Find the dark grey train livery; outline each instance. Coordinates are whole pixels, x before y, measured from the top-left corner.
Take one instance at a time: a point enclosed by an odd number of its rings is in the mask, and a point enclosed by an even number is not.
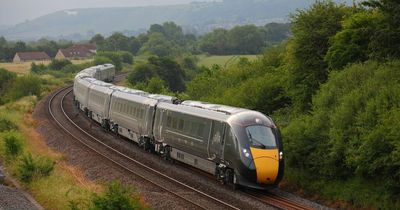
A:
[[[174,97],[147,93],[142,91],[113,85],[98,80],[110,81],[114,78],[115,70],[111,64],[101,65],[84,70],[75,77],[74,86],[74,93],[76,105],[95,121],[101,124],[104,128],[138,143],[144,149],[161,155],[166,159],[180,161],[215,175],[221,182],[261,189],[265,189],[276,186],[282,180],[284,165],[282,143],[279,131],[272,119],[258,112],[240,108],[195,101],[180,101]]]

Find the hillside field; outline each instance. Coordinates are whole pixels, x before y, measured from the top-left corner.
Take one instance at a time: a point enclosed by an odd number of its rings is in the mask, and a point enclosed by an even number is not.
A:
[[[0,68],[3,68],[9,71],[17,73],[19,75],[24,75],[30,72],[32,62],[27,62],[15,63],[10,62],[6,63],[0,63]],[[72,60],[70,61],[74,64],[79,64],[87,62],[92,61],[92,59],[87,59],[83,60]],[[50,61],[37,61],[34,63],[39,64],[43,64],[47,65],[52,61],[48,60]]]

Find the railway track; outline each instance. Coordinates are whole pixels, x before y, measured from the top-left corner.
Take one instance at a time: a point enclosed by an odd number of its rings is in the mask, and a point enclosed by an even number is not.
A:
[[[270,206],[272,206],[278,209],[293,210],[313,210],[314,208],[292,201],[289,199],[275,194],[270,192],[266,192],[254,190],[246,189],[242,191],[248,196],[252,198]],[[189,166],[191,168],[190,169],[207,177],[211,180],[215,180],[215,177],[210,174],[193,167]]]
[[[55,123],[64,131],[74,139],[92,151],[128,172],[175,196],[183,201],[188,203],[194,207],[200,209],[209,209],[211,204],[213,203],[212,208],[216,207],[220,209],[241,209],[194,188],[184,183],[145,165],[139,161],[122,153],[116,149],[108,145],[81,128],[68,116],[64,108],[63,103],[65,98],[72,90],[71,86],[68,86],[57,91],[52,95],[48,103],[48,111]],[[164,182],[160,183],[138,172],[131,167],[127,166],[128,161],[130,166],[133,164],[140,167],[150,173],[164,179]],[[165,186],[165,180],[173,184],[177,187],[184,188],[184,193],[181,194],[176,192],[176,188],[171,189]],[[81,133],[74,132],[66,127],[66,123],[74,126]],[[208,200],[206,207],[204,204],[204,199]],[[103,151],[105,147],[108,151],[108,153]],[[112,158],[117,155],[120,159],[116,158]],[[113,157],[110,156],[110,151],[113,155]],[[124,161],[120,161],[122,157]],[[98,147],[104,147],[101,149]],[[195,194],[198,196],[193,196]]]
[[[256,192],[248,190],[244,192],[251,197],[259,201],[273,206],[280,209],[295,210],[313,210],[313,208],[292,201],[280,196],[270,193],[261,192]]]

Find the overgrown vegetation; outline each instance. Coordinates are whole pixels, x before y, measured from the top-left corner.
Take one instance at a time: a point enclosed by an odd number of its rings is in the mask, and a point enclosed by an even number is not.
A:
[[[91,205],[88,209],[95,210],[124,210],[143,209],[143,206],[140,204],[138,196],[132,197],[133,189],[122,185],[120,182],[114,182],[108,184],[105,192],[101,194],[93,194],[91,201]]]
[[[15,134],[11,133],[10,133],[4,137],[4,144],[5,152],[4,152],[7,159],[12,160],[22,153],[22,143],[20,139]]]
[[[35,178],[45,177],[50,175],[54,168],[54,164],[55,164],[53,161],[43,157],[35,157],[35,158],[29,153],[22,156],[20,162],[19,168],[18,168],[20,180],[26,183],[29,183]]]
[[[296,186],[311,194],[317,194],[326,199],[338,200],[336,208],[380,208],[387,209],[400,208],[400,163],[400,137],[398,133],[400,123],[400,75],[398,70],[400,66],[399,48],[387,44],[388,40],[395,43],[399,36],[400,23],[397,18],[400,4],[395,1],[387,1],[367,1],[351,7],[327,1],[318,1],[308,9],[298,11],[291,16],[291,30],[293,34],[286,43],[268,49],[255,61],[241,59],[236,65],[227,67],[217,66],[201,69],[194,78],[186,83],[186,91],[179,95],[185,99],[200,100],[254,109],[270,115],[277,121],[282,130],[287,164],[286,171],[285,186]],[[361,193],[351,193],[359,190]]]

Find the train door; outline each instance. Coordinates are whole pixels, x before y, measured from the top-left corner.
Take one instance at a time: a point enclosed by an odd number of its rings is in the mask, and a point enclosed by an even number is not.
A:
[[[223,123],[215,121],[212,121],[211,133],[208,145],[209,157],[209,159],[217,161],[222,158],[223,152],[223,145],[224,141],[223,140],[225,127]]]

